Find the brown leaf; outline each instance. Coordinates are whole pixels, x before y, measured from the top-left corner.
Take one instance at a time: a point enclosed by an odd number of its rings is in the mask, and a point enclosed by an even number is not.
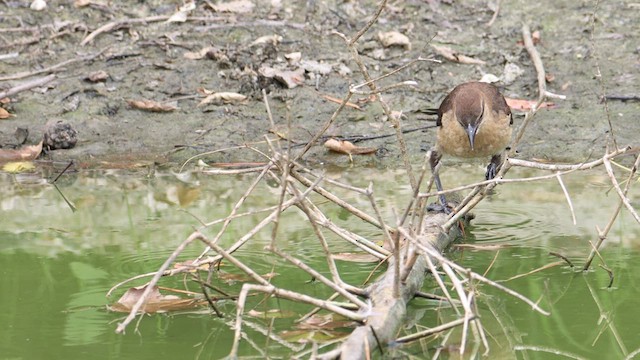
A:
[[[506,102],[512,110],[521,111],[530,111],[538,102],[534,100],[516,99],[505,97]],[[539,108],[554,108],[556,103],[550,102],[543,102]]]
[[[431,46],[442,56],[448,60],[464,64],[472,64],[483,65],[487,63],[482,60],[477,59],[461,54],[450,48],[445,46],[432,45]]]
[[[91,73],[84,79],[91,82],[102,82],[106,81],[109,77],[108,73],[102,70]]]
[[[238,93],[230,92],[215,92],[206,96],[197,106],[198,107],[211,103],[218,104],[236,104],[241,103],[247,99],[247,96]]]
[[[291,89],[303,84],[304,82],[304,72],[305,72],[303,68],[299,68],[295,70],[286,70],[278,69],[266,66],[264,66],[259,69],[260,74],[267,78],[272,78],[276,80],[288,88]]]
[[[160,103],[150,100],[126,100],[129,105],[134,108],[147,111],[156,112],[169,112],[173,111],[177,109],[177,107],[171,105]]]
[[[0,108],[0,119],[6,119],[14,116],[16,116],[10,113],[5,109],[4,108]]]
[[[145,313],[154,313],[190,309],[206,304],[206,300],[202,299],[183,299],[174,295],[162,295],[157,286],[154,286],[144,305],[142,306],[141,311]],[[132,308],[141,297],[147,286],[147,285],[131,288],[114,304],[109,306],[109,310],[117,312],[130,312]]]
[[[351,155],[356,154],[356,155],[369,154],[376,152],[377,150],[376,148],[364,147],[359,147],[348,141],[343,141],[337,140],[332,138],[326,141],[324,145],[326,147],[330,150],[339,153]]]
[[[27,161],[36,159],[40,154],[42,149],[43,141],[36,145],[24,146],[19,149],[0,149],[0,162],[17,161]]]
[[[254,5],[252,1],[246,0],[237,0],[224,3],[220,3],[215,5],[207,2],[210,7],[216,12],[246,13],[253,11]]]

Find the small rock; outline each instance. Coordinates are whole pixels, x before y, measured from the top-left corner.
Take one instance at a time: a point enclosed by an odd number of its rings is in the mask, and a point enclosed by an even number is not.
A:
[[[71,149],[77,144],[77,131],[69,124],[61,120],[50,120],[45,124],[44,141],[43,145],[47,150],[64,149]]]

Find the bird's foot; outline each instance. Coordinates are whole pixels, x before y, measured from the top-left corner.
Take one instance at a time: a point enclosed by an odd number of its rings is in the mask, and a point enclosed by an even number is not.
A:
[[[485,176],[486,180],[492,180],[497,174],[498,169],[498,165],[492,162],[487,166],[487,168]]]
[[[452,211],[452,207],[448,204],[444,195],[440,195],[439,202],[435,202],[427,205],[427,211],[432,212],[441,212],[447,215],[449,215]]]

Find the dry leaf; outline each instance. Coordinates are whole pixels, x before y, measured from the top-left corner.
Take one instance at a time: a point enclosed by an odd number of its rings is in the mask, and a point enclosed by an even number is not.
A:
[[[187,20],[188,16],[189,13],[196,8],[196,6],[195,2],[189,2],[180,7],[177,12],[172,15],[166,22],[168,23],[173,22],[184,22]]]
[[[0,119],[6,119],[14,116],[13,114],[9,113],[6,109],[2,108],[0,108]]]
[[[90,5],[92,4],[92,0],[75,0],[74,3],[74,7],[79,8],[85,7]]]
[[[202,299],[183,299],[174,295],[162,295],[157,286],[154,286],[146,302],[142,307],[140,311],[147,313],[154,313],[190,309],[206,304],[206,300]],[[115,304],[108,306],[109,310],[119,312],[129,312],[135,304],[141,297],[147,286],[148,285],[130,288]]]
[[[24,146],[19,149],[0,149],[0,162],[17,161],[27,161],[36,159],[40,154],[42,149],[43,141],[36,145]]]
[[[350,155],[356,154],[358,155],[375,153],[378,150],[375,148],[359,147],[348,141],[342,141],[334,139],[330,139],[325,142],[324,146],[330,150],[338,153]]]
[[[481,60],[472,58],[468,56],[458,53],[449,47],[443,46],[434,45],[430,45],[436,50],[436,52],[448,60],[464,64],[472,64],[483,65],[487,63]]]
[[[156,112],[170,112],[178,109],[177,107],[172,105],[160,103],[154,101],[148,100],[126,100],[129,105],[134,108],[147,111]]]
[[[534,100],[516,99],[505,97],[506,102],[512,110],[521,111],[528,111],[532,109],[538,102]],[[556,103],[551,102],[543,102],[538,108],[554,108]]]
[[[237,1],[232,1],[224,3],[216,4],[215,5],[208,2],[208,4],[214,11],[219,12],[243,13],[247,13],[252,11],[255,5],[251,1],[247,0],[235,0]]]
[[[259,70],[259,73],[263,76],[267,78],[272,78],[276,80],[288,88],[291,89],[303,84],[304,82],[304,69],[300,68],[295,71],[278,69],[266,66],[262,66]]]
[[[260,37],[254,41],[250,44],[250,47],[261,44],[272,43],[270,44],[276,45],[280,43],[283,39],[282,36],[275,34],[271,35],[267,35]]]
[[[319,62],[314,60],[304,60],[300,62],[300,66],[306,71],[312,73],[323,75],[328,75],[332,70],[332,65],[324,63]]]
[[[411,44],[409,38],[405,35],[399,32],[395,31],[385,32],[386,33],[380,32],[378,34],[378,38],[383,47],[387,48],[393,46],[399,46],[409,50],[411,49]]]
[[[91,82],[101,82],[106,81],[109,77],[108,73],[102,70],[98,71],[97,71],[90,74],[84,79]]]
[[[242,102],[246,100],[247,96],[238,93],[230,92],[218,92],[216,93],[212,93],[206,96],[197,106],[198,107],[211,103],[218,104],[237,104]]]
[[[301,60],[302,54],[301,52],[291,52],[293,53],[284,54],[285,59],[286,59],[289,64],[289,65],[296,64]]]

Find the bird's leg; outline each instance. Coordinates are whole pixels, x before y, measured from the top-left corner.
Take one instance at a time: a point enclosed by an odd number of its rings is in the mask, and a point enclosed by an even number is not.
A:
[[[432,150],[431,155],[429,160],[437,191],[441,192],[443,189],[439,176],[437,166],[439,162],[443,155],[435,150]],[[443,208],[437,210],[442,211],[449,215],[450,211],[444,194],[440,194],[439,197],[440,204]]]
[[[492,156],[491,160],[487,168],[485,176],[486,180],[490,180],[494,178],[495,178],[496,175],[502,162],[502,154],[497,154]]]

